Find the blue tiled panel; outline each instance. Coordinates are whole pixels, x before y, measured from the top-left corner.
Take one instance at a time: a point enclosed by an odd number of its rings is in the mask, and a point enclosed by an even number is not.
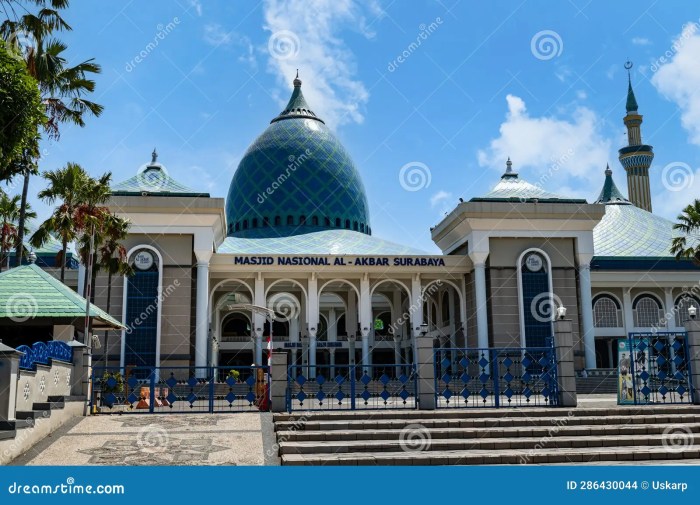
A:
[[[144,366],[155,366],[157,328],[158,284],[158,270],[151,271],[138,271],[128,279],[127,305],[125,325],[132,330],[126,333],[125,365]]]

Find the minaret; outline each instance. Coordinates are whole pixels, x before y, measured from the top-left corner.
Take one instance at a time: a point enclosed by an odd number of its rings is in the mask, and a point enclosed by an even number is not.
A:
[[[619,150],[619,159],[627,174],[629,200],[636,206],[650,212],[652,211],[652,207],[649,178],[649,170],[654,156],[652,146],[642,144],[641,131],[642,115],[638,114],[638,107],[631,83],[630,69],[632,68],[632,63],[628,61],[624,64],[628,72],[628,91],[626,105],[626,114],[624,121],[628,134],[628,146]]]

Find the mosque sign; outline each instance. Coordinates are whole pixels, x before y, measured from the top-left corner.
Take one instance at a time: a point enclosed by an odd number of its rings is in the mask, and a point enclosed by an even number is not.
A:
[[[359,256],[355,257],[345,256],[233,256],[234,265],[255,266],[335,266],[388,267],[392,266],[399,267],[445,267],[445,259],[441,257],[399,256]]]

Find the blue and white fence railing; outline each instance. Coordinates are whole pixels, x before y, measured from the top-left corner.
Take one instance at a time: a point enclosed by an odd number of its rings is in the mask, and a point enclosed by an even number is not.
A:
[[[540,406],[554,406],[558,405],[557,366],[554,347],[544,347],[512,348],[441,348],[435,350],[435,376],[436,404],[437,408],[486,408]]]
[[[100,413],[116,412],[131,413],[206,413],[249,412],[269,409],[269,378],[268,367],[257,366],[223,367],[94,367],[93,372],[93,393],[91,402]]]
[[[333,367],[334,374],[328,374],[329,368],[298,365],[293,365],[288,368],[287,411],[312,410],[359,410],[382,409],[417,409],[416,393],[417,389],[417,377],[414,365],[337,365]]]
[[[19,369],[36,371],[36,365],[39,364],[49,366],[52,360],[56,360],[72,364],[73,354],[72,348],[65,342],[61,341],[50,341],[46,343],[42,342],[36,342],[30,347],[26,345],[20,345],[15,349],[23,354],[19,361]]]

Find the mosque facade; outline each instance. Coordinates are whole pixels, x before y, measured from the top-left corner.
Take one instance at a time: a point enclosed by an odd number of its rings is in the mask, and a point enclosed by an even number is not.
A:
[[[109,311],[127,327],[105,336],[101,359],[111,366],[212,366],[266,364],[268,348],[288,351],[288,362],[321,370],[349,364],[412,364],[416,335],[428,334],[445,348],[532,347],[544,346],[552,335],[552,320],[558,307],[564,306],[573,322],[576,370],[616,367],[617,341],[632,332],[682,329],[690,305],[700,306],[697,295],[700,270],[693,262],[676,260],[670,252],[674,224],[652,213],[649,173],[654,149],[642,143],[642,120],[630,82],[625,116],[629,145],[620,149],[620,160],[628,180],[629,198],[617,189],[609,166],[601,175],[602,190],[594,202],[553,194],[523,179],[509,160],[500,179],[489,193],[462,201],[429,232],[442,254],[431,254],[374,237],[363,181],[348,152],[305,100],[298,76],[288,105],[246,151],[233,177],[226,200],[186,187],[171,177],[153,154],[151,162],[135,176],[114,186],[109,207],[132,223],[126,244],[135,275],[111,280]],[[98,275],[96,304],[105,308],[108,278]],[[271,308],[273,317],[258,307]]]

